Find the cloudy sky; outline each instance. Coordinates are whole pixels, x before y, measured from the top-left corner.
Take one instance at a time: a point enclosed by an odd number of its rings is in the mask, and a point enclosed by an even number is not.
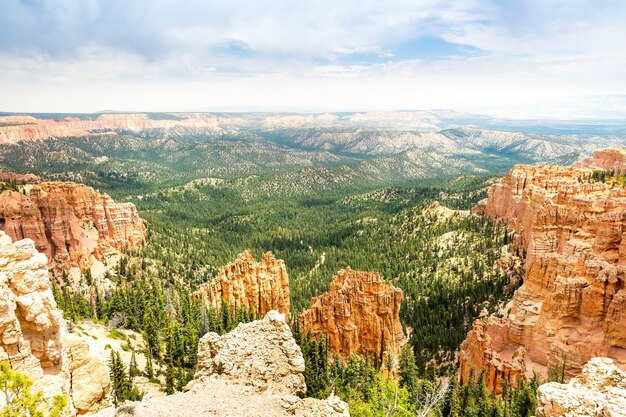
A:
[[[626,0],[472,0],[450,1],[422,0],[0,0],[0,111],[87,112],[104,110],[183,111],[224,110],[321,111],[346,110],[451,109],[514,117],[626,117]]]

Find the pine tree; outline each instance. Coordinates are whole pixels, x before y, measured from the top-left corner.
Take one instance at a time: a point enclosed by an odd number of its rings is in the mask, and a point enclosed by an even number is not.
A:
[[[112,350],[110,356],[109,363],[111,382],[111,393],[114,404],[116,407],[128,398],[131,390],[129,379],[127,375],[125,367],[119,353]]]
[[[169,395],[174,393],[175,391],[175,387],[176,383],[175,376],[176,371],[175,370],[171,363],[167,366],[165,377],[165,392]]]
[[[398,375],[400,386],[406,388],[409,393],[413,396],[417,395],[417,387],[418,371],[412,346],[408,342],[402,347],[398,369]]]

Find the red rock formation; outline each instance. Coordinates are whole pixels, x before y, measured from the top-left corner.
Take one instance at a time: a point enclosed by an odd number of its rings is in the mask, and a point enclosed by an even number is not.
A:
[[[59,182],[45,182],[24,187],[25,193],[13,191],[0,192],[0,230],[4,230],[14,241],[29,238],[35,242],[37,250],[47,256],[50,268],[56,273],[76,268],[83,270],[90,267],[93,261],[92,255],[97,259],[102,259],[115,254],[124,249],[136,249],[143,243],[145,235],[145,223],[138,215],[134,205],[130,203],[115,203],[108,195],[98,193],[94,189],[80,184]]]
[[[366,354],[373,354],[379,357],[382,345],[390,353],[399,354],[402,346],[406,341],[399,318],[400,307],[403,296],[402,291],[390,284],[382,283],[379,273],[355,271],[349,268],[339,271],[332,279],[330,291],[312,299],[308,310],[303,311],[300,317],[299,325],[302,334],[309,332],[313,338],[329,337],[329,351],[344,358],[349,357],[351,353]]]
[[[245,122],[241,119],[234,117],[225,118],[207,114],[195,113],[182,114],[175,120],[171,119],[155,120],[144,114],[104,114],[93,120],[86,120],[73,117],[68,117],[61,120],[45,119],[40,119],[29,116],[8,116],[0,117],[0,144],[8,144],[31,140],[41,140],[56,137],[81,137],[96,133],[113,132],[120,130],[138,131],[148,129],[168,129],[176,127],[182,127],[200,129],[216,130],[236,124],[240,125]]]
[[[248,250],[247,250],[237,256],[235,261],[221,268],[219,274],[208,283],[192,294],[192,297],[203,301],[214,308],[219,309],[223,298],[233,308],[242,308],[250,310],[256,313],[258,317],[264,317],[270,310],[276,310],[288,317],[290,309],[290,301],[289,280],[283,260],[276,259],[270,251],[263,254],[260,262],[256,261]]]
[[[565,361],[568,374],[577,374],[588,360],[596,356],[609,356],[620,366],[626,368],[626,291],[625,287],[626,243],[626,188],[588,181],[593,170],[586,168],[520,165],[513,168],[505,178],[490,188],[487,201],[481,206],[487,216],[506,221],[509,227],[517,233],[526,253],[524,284],[514,295],[509,316],[496,325],[493,320],[478,322],[460,349],[461,380],[467,380],[471,369],[476,376],[484,368],[489,377],[489,388],[499,393],[506,378],[514,386],[520,377],[517,367],[524,365],[526,378],[536,371],[546,376],[549,367],[561,365]],[[625,152],[598,152],[584,163],[594,169],[620,169],[614,156]],[[525,348],[520,357],[514,362],[512,355],[520,347]]]
[[[626,172],[626,148],[607,148],[596,151],[592,157],[584,159],[581,161],[573,164],[573,167],[586,168],[597,170],[614,170],[618,172]]]

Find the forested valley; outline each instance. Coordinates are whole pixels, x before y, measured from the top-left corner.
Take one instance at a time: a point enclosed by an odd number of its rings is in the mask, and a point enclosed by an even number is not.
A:
[[[386,415],[392,408],[394,415],[415,415],[434,402],[434,412],[452,416],[494,415],[513,416],[533,415],[520,409],[532,392],[530,385],[509,391],[502,399],[488,396],[480,380],[469,386],[456,385],[456,350],[478,315],[497,312],[514,291],[520,271],[497,268],[501,250],[513,240],[505,226],[471,214],[467,210],[483,197],[490,178],[465,176],[424,187],[390,187],[357,192],[337,191],[290,196],[252,196],[243,189],[217,181],[196,181],[132,198],[148,224],[147,244],[138,251],[126,253],[108,277],[117,284],[115,290],[104,297],[96,287],[79,295],[55,286],[55,295],[66,316],[77,323],[86,318],[142,333],[148,349],[138,353],[146,357],[145,376],[169,393],[179,390],[193,377],[199,337],[208,332],[226,333],[239,323],[257,319],[255,312],[223,308],[213,309],[189,298],[189,294],[215,275],[220,267],[233,260],[237,254],[249,248],[256,257],[269,250],[286,263],[290,279],[293,329],[305,355],[308,395],[323,398],[333,391],[350,403],[352,415]],[[401,309],[401,320],[409,341],[399,358],[352,357],[345,362],[329,356],[324,342],[299,334],[295,320],[313,297],[325,291],[334,272],[347,266],[360,270],[379,272],[384,280],[402,289],[405,297]],[[126,382],[120,400],[137,397],[137,390]],[[88,272],[83,278],[87,288],[97,286]],[[87,294],[100,294],[90,302]]]

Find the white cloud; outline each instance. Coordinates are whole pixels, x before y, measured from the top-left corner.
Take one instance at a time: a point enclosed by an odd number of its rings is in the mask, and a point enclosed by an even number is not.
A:
[[[520,115],[538,112],[549,115],[569,111],[578,115],[624,112],[623,100],[606,100],[609,109],[599,107],[597,97],[626,94],[626,56],[620,52],[626,41],[626,3],[618,0],[586,1],[535,0],[479,1],[399,0],[233,1],[169,0],[135,1],[111,0],[4,0],[0,6],[0,111],[92,111],[104,109],[151,110],[245,109],[322,110],[425,108],[439,107]],[[394,48],[420,37],[438,37],[446,41],[479,49],[479,53],[433,56],[395,57]],[[368,63],[361,60],[363,54],[373,57]]]

